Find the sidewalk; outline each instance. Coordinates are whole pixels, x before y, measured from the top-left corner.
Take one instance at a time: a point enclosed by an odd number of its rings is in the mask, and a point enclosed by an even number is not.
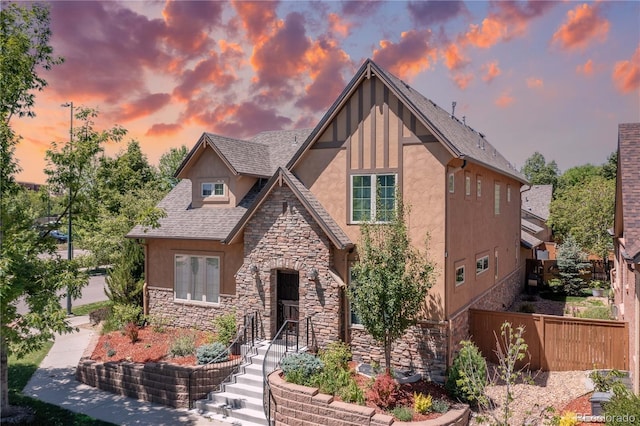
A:
[[[121,425],[209,425],[220,425],[229,426],[230,423],[214,419],[209,419],[183,409],[176,409],[153,403],[138,400],[100,390],[76,381],[75,368],[95,333],[89,326],[89,316],[79,316],[70,318],[71,325],[79,328],[79,332],[57,336],[51,349],[24,389],[23,394],[64,408],[74,412],[85,414],[93,418]]]

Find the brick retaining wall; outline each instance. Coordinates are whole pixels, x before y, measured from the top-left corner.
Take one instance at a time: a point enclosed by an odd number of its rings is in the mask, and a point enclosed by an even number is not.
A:
[[[189,399],[194,400],[202,399],[228,376],[233,368],[240,363],[240,358],[228,362],[202,366],[181,366],[164,363],[100,362],[84,358],[79,363],[76,369],[76,380],[91,386],[113,393],[177,408],[189,408]]]
[[[448,425],[461,426],[468,424],[470,411],[467,407],[452,410],[437,419],[420,422],[395,422],[392,416],[377,414],[373,408],[333,400],[333,396],[319,393],[319,389],[287,383],[280,375],[279,370],[269,375],[269,382],[275,402],[272,406],[272,419],[276,420],[276,424],[300,425],[365,426],[401,425],[426,426]]]

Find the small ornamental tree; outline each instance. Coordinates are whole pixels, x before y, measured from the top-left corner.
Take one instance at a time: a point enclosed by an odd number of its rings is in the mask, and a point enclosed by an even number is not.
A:
[[[585,261],[585,256],[581,248],[572,236],[568,236],[563,243],[558,246],[557,251],[557,263],[564,293],[568,295],[581,295],[581,289],[585,287],[585,282],[581,276],[582,272],[591,268],[591,264]]]
[[[434,264],[411,244],[405,219],[407,213],[400,197],[395,197],[398,199],[396,209],[390,213],[390,221],[386,223],[364,223],[361,228],[361,242],[358,249],[359,261],[352,270],[354,276],[353,285],[349,287],[348,294],[352,308],[358,316],[367,332],[379,343],[383,345],[385,358],[386,372],[390,373],[392,344],[405,333],[408,328],[416,324],[420,316],[427,292],[433,284],[435,273]]]

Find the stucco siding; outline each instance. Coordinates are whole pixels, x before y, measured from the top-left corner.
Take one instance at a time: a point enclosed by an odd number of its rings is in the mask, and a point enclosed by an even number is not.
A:
[[[199,240],[153,239],[147,240],[147,286],[169,289],[174,289],[175,263],[175,255],[179,254],[207,256],[219,256],[221,265],[220,290],[221,295],[235,295],[236,291],[235,284],[235,275],[242,263],[242,244],[225,245],[215,241]]]

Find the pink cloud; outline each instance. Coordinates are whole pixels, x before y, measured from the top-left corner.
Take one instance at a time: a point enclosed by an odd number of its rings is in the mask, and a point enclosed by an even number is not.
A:
[[[214,130],[218,133],[235,137],[246,137],[254,135],[262,131],[268,130],[279,129],[289,126],[292,122],[289,118],[279,115],[276,108],[265,108],[252,102],[244,102],[233,107],[233,114],[229,114],[221,121],[210,121],[208,125],[213,125]]]
[[[612,78],[617,89],[622,93],[626,94],[635,92],[637,97],[639,88],[640,90],[640,45],[639,45],[630,59],[616,62],[613,69]]]
[[[336,34],[342,37],[347,37],[350,33],[353,24],[345,20],[339,15],[335,13],[330,13],[327,18],[329,23],[330,31],[332,34]]]
[[[291,80],[297,77],[306,70],[304,62],[305,55],[311,44],[306,34],[304,16],[296,11],[287,15],[284,21],[280,23],[276,32],[263,44],[255,47],[251,62],[256,72],[255,86],[259,88],[267,87],[271,89],[279,90],[291,84]]]
[[[511,95],[509,90],[502,92],[500,96],[494,102],[498,107],[505,108],[511,105],[515,102],[515,97],[514,99]]]
[[[296,102],[296,106],[303,107],[312,111],[321,111],[327,109],[335,99],[341,92],[346,85],[343,75],[346,70],[350,70],[352,66],[351,60],[348,54],[341,49],[336,41],[331,39],[325,38],[315,42],[307,52],[306,57],[306,61],[312,82],[305,87],[305,94]]]
[[[594,68],[594,64],[591,58],[584,64],[576,66],[576,72],[580,74],[583,74],[587,76],[591,76],[595,72]]]
[[[470,62],[469,58],[464,57],[459,46],[453,43],[451,43],[441,50],[441,55],[443,56],[446,67],[450,70],[456,71],[465,68]]]
[[[174,124],[157,123],[147,130],[144,136],[170,136],[175,134],[182,130],[182,125],[176,123]]]
[[[464,74],[460,73],[457,73],[452,76],[452,78],[457,87],[461,89],[462,90],[466,89],[473,80],[473,74],[468,73]]]
[[[527,87],[533,89],[541,88],[545,85],[542,79],[534,77],[530,77],[526,79],[526,81]]]
[[[221,24],[222,15],[224,3],[220,2],[196,2],[172,0],[168,0],[162,12],[166,25],[166,42],[175,48],[182,55],[186,54],[189,56],[205,52],[211,47],[213,40],[209,38],[208,33],[211,28]]]
[[[218,59],[218,55],[211,53],[210,57],[197,63],[193,70],[184,70],[180,79],[181,83],[174,89],[174,94],[178,99],[185,100],[190,100],[196,95],[203,92],[212,86],[219,90],[224,90],[229,88],[232,83],[236,80],[232,70]]]
[[[484,82],[490,83],[497,77],[502,73],[498,65],[498,61],[492,61],[492,62],[485,64],[480,69],[485,73],[482,78]]]
[[[554,34],[552,38],[552,42],[559,45],[563,49],[567,50],[584,49],[594,40],[605,41],[610,27],[609,21],[600,15],[600,11],[598,4],[590,5],[585,3],[577,6],[574,9],[567,12],[567,19]]]
[[[249,39],[253,43],[263,43],[274,30],[277,20],[276,9],[279,3],[278,1],[252,1],[234,0],[232,4],[236,11],[242,23],[242,25]]]
[[[117,114],[116,120],[120,120],[127,121],[139,118],[152,114],[165,106],[170,102],[171,96],[165,93],[157,93],[155,94],[147,94],[132,102],[122,104],[121,110]]]
[[[430,68],[437,58],[436,54],[437,50],[430,42],[431,36],[431,30],[412,30],[401,33],[401,40],[397,43],[386,40],[381,40],[379,49],[374,50],[373,56],[373,60],[399,77],[405,79],[409,79],[422,71]]]
[[[350,0],[347,1],[341,1],[341,9],[343,14],[349,16],[353,16],[362,18],[365,17],[369,17],[375,14],[383,4],[379,1],[370,1]]]

